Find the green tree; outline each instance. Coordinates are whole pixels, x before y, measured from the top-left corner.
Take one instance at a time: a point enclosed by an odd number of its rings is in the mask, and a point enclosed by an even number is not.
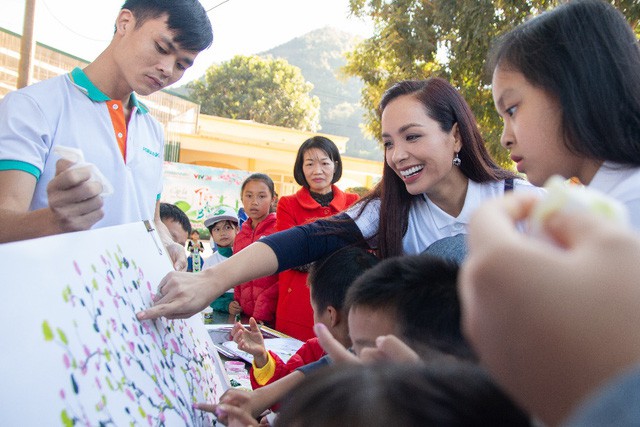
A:
[[[259,123],[281,126],[306,131],[317,131],[319,127],[319,113],[320,101],[318,97],[309,95],[314,86],[305,80],[298,68],[281,59],[263,58],[256,56],[242,56],[238,55],[226,62],[211,66],[206,72],[204,79],[200,79],[188,84],[191,99],[200,104],[202,113],[242,120],[252,120]]]
[[[360,44],[348,56],[344,70],[347,75],[360,77],[365,83],[362,94],[362,103],[367,112],[365,127],[368,134],[377,138],[380,133],[380,125],[376,108],[384,90],[394,82],[405,79],[417,79],[438,76],[445,78],[458,88],[472,108],[487,143],[488,150],[499,163],[507,167],[511,166],[508,154],[499,144],[502,125],[499,117],[494,109],[490,88],[491,78],[484,69],[485,61],[492,39],[525,20],[530,16],[558,4],[557,0],[424,0],[350,0],[350,8],[353,16],[372,18],[375,27],[373,36]],[[639,34],[640,5],[638,0],[610,0],[621,11]]]

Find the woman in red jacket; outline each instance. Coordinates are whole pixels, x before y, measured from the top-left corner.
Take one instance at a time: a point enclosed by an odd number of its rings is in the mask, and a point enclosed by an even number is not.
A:
[[[246,178],[241,187],[241,195],[243,206],[248,217],[235,239],[233,246],[233,253],[235,254],[259,239],[276,231],[276,214],[271,211],[271,205],[275,198],[274,184],[271,178],[265,174],[255,173]],[[234,301],[229,304],[229,313],[234,314],[244,313],[260,322],[273,325],[278,297],[278,275],[276,274],[247,282],[235,287],[234,292]]]
[[[277,230],[279,231],[310,222],[318,218],[334,215],[348,207],[358,199],[358,195],[344,192],[334,185],[341,178],[342,172],[341,158],[337,147],[329,138],[316,136],[305,141],[299,148],[294,166],[294,178],[302,188],[293,195],[280,197],[277,208]],[[306,284],[308,268],[302,267],[281,272],[279,276],[279,293],[276,317],[276,329],[295,338],[305,341],[313,337],[313,312],[310,302],[310,293]]]

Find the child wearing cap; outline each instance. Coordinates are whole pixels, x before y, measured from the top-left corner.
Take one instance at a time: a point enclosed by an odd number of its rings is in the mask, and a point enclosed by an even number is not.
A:
[[[205,219],[204,224],[208,229],[215,244],[216,250],[211,256],[204,260],[204,270],[223,261],[233,254],[233,245],[236,236],[239,230],[238,225],[238,216],[235,210],[227,206],[218,206],[210,216]],[[229,312],[229,305],[234,299],[234,291],[231,289],[212,302],[210,306],[215,310],[223,312]]]

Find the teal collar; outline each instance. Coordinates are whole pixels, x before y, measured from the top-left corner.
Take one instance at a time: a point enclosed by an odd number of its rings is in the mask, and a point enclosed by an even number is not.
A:
[[[219,247],[218,249],[218,253],[223,256],[223,257],[228,258],[233,254],[232,247]]]
[[[71,81],[83,90],[85,93],[92,101],[101,102],[112,101],[109,97],[98,89],[90,80],[83,70],[77,67],[76,66],[69,74]],[[138,100],[135,93],[131,93],[130,100],[130,104],[135,107],[137,112],[144,114],[149,111],[148,107]]]

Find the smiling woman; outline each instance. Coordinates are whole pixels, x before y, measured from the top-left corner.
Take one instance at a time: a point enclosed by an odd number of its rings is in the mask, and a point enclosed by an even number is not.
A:
[[[207,301],[248,278],[259,277],[308,263],[348,245],[357,244],[366,245],[383,258],[429,251],[436,255],[460,261],[465,255],[464,236],[471,215],[484,200],[501,196],[507,191],[544,192],[497,166],[486,150],[474,117],[462,96],[445,80],[434,78],[426,80],[399,82],[386,91],[380,104],[383,138],[386,148],[383,177],[371,193],[342,213],[270,235],[199,277],[171,274],[164,279],[165,286],[175,292],[141,315],[143,319],[164,314],[182,316],[199,310]],[[437,242],[438,251],[431,251],[430,246]],[[442,239],[454,239],[450,244]]]

